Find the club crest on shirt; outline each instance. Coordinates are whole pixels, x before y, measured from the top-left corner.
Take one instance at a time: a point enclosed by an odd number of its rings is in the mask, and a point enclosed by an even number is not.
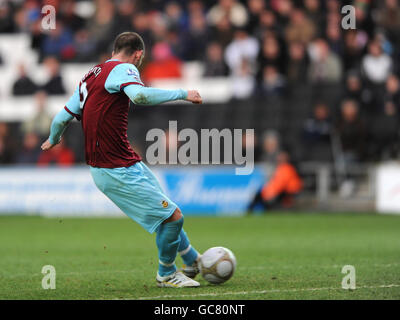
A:
[[[167,208],[168,206],[168,202],[164,200],[163,199],[162,204],[163,208]]]

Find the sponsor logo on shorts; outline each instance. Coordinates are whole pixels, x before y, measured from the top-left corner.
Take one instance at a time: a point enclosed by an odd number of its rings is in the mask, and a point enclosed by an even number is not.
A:
[[[168,206],[168,202],[164,200],[163,199],[162,204],[163,208],[167,208]]]

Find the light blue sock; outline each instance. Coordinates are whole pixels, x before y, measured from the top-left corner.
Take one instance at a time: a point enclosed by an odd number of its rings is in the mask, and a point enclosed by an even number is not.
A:
[[[182,258],[184,263],[188,266],[190,266],[194,263],[198,256],[198,252],[191,246],[188,238],[186,232],[182,229],[181,228],[180,235],[180,243],[178,249],[178,251]]]
[[[165,276],[170,275],[176,271],[175,259],[178,251],[178,247],[180,243],[180,233],[182,229],[184,218],[183,220],[183,216],[181,219],[163,224],[158,229],[156,237],[156,242],[159,252],[159,276]]]

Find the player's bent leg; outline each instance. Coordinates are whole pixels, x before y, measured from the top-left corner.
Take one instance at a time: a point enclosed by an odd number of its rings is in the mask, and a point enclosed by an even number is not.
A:
[[[180,241],[179,235],[183,225],[183,219],[182,215],[175,210],[171,217],[165,220],[160,226],[157,231],[156,239],[156,243],[159,251],[159,275],[163,277],[172,274],[176,271],[175,260],[177,253],[178,248]]]
[[[140,162],[130,167],[115,168],[113,169],[91,167],[91,173],[95,183],[102,192],[112,201],[126,214],[150,233],[157,232],[156,241],[159,251],[159,273],[157,276],[158,285],[168,287],[199,286],[199,283],[192,280],[176,270],[175,260],[180,242],[180,233],[182,229],[183,221],[182,214],[175,204],[164,193],[156,179],[149,169]]]
[[[184,287],[198,287],[200,284],[184,275],[182,272],[177,271],[175,263],[175,260],[180,242],[180,235],[182,228],[184,219],[179,209],[176,209],[174,213],[160,225],[157,232],[156,241],[159,252],[159,270],[156,278],[158,287],[173,287],[177,288]]]
[[[182,272],[187,276],[193,279],[199,272],[198,262],[200,257],[199,253],[192,247],[187,236],[186,232],[182,228],[180,232],[180,241],[178,249],[178,253],[179,253],[184,263],[182,267]],[[168,219],[164,221],[167,222],[174,221],[180,219],[182,216],[181,212],[179,208],[177,208],[173,215]]]
[[[186,232],[182,229],[180,233],[180,243],[178,249],[178,251],[184,263],[182,267],[182,272],[187,276],[194,279],[199,272],[198,262],[200,258],[200,254],[192,247],[187,236]]]

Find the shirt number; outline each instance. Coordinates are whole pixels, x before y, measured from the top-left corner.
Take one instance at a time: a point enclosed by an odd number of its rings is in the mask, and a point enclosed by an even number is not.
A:
[[[80,109],[83,109],[88,95],[87,86],[86,82],[82,82],[80,85],[79,89],[80,97]]]

